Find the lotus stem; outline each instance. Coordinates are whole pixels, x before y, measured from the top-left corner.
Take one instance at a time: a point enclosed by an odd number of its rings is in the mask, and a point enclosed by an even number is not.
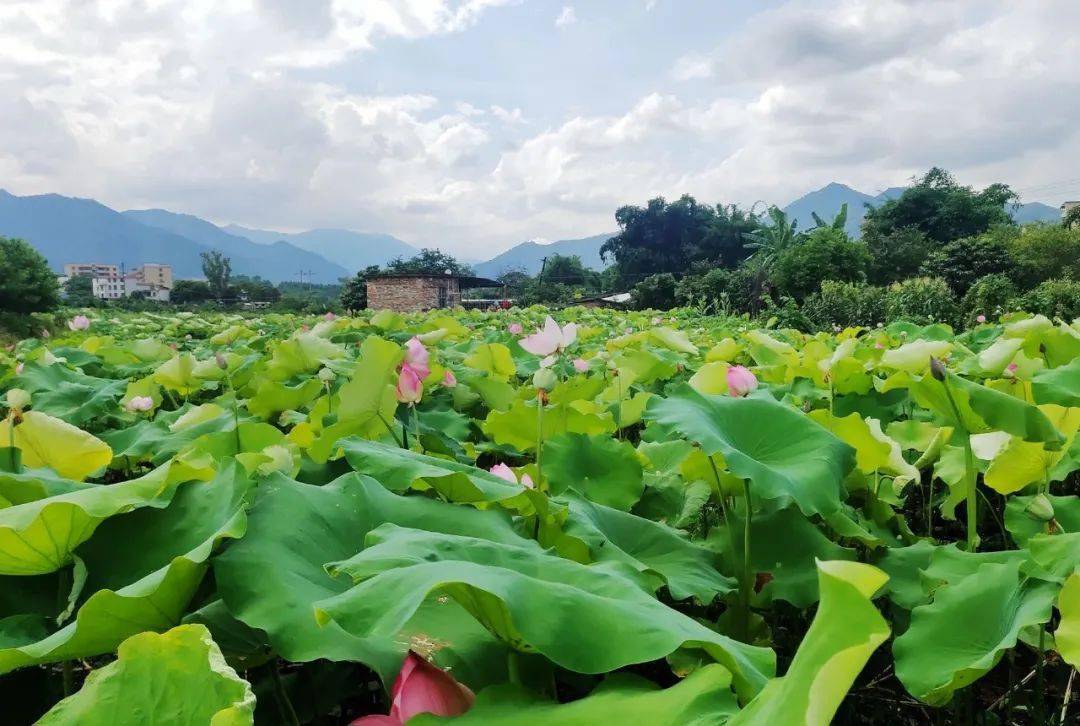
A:
[[[1077,671],[1074,667],[1070,673],[1066,686],[1062,708],[1060,714],[1059,723],[1063,725],[1065,724],[1069,705],[1071,698],[1073,683]]]
[[[300,726],[300,721],[283,685],[278,668],[278,664],[275,660],[270,669],[275,692],[283,719],[293,726]]]
[[[542,427],[544,406],[544,396],[543,391],[538,391],[537,398],[538,410],[537,417],[537,444],[535,461],[537,468],[537,486],[542,492],[544,489],[544,481],[542,471],[543,431]]]
[[[1045,641],[1046,629],[1045,625],[1041,625],[1039,633],[1038,648],[1036,670],[1037,676],[1035,692],[1036,701],[1035,716],[1034,723],[1045,723]]]
[[[16,474],[20,473],[20,465],[17,459],[14,441],[15,415],[12,411],[7,419],[8,425],[8,440],[10,467],[11,471]]]
[[[71,572],[68,567],[61,567],[58,572],[57,609],[59,613],[64,613],[72,586]],[[62,691],[65,698],[74,693],[74,678],[73,665],[71,659],[66,659],[61,662],[62,676]]]
[[[401,440],[381,412],[377,411],[376,414],[396,444],[401,448],[407,448],[406,443]]]
[[[749,484],[748,480],[742,479],[745,504],[745,510],[743,534],[743,551],[742,586],[744,641],[749,643],[750,637],[750,623],[751,615],[750,608],[753,583],[753,574],[751,568],[751,534],[752,510]]]
[[[423,453],[424,449],[421,442],[420,433],[418,414],[415,404],[410,404],[410,407],[412,415],[414,435],[414,438],[419,448],[421,453]]]
[[[964,445],[965,467],[963,482],[965,487],[966,537],[967,551],[972,552],[976,551],[979,542],[978,533],[978,511],[976,494],[977,482],[977,475],[970,438],[970,432],[966,429],[959,409],[954,398],[946,375],[941,381],[959,429],[963,435]]]

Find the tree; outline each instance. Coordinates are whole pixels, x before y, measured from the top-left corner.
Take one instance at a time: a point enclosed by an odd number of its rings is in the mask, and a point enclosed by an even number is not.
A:
[[[552,255],[547,261],[543,271],[543,280],[573,286],[580,286],[595,287],[598,274],[584,266],[579,256]]]
[[[43,256],[23,240],[0,237],[0,312],[21,316],[36,312],[47,312],[56,308],[60,303],[57,279]]]
[[[202,270],[213,296],[219,299],[225,297],[228,292],[231,272],[231,259],[216,249],[201,253],[202,263]]]
[[[1080,229],[1080,205],[1075,205],[1066,212],[1062,221],[1062,227],[1069,229]]]
[[[977,280],[987,275],[1000,273],[1007,274],[1014,272],[1012,260],[1005,246],[1000,240],[988,235],[977,237],[967,237],[950,242],[928,256],[921,269],[924,276],[940,278],[946,282],[958,298],[962,297]]]
[[[632,291],[634,306],[638,309],[656,309],[665,310],[674,307],[676,303],[676,288],[677,284],[674,276],[669,273],[662,273],[647,277],[637,284]]]
[[[86,275],[78,275],[68,278],[63,287],[63,291],[66,303],[73,307],[90,307],[94,305],[96,301],[93,294],[93,282],[91,277]]]
[[[818,291],[823,281],[829,280],[841,282],[863,282],[866,278],[866,269],[870,262],[870,256],[864,245],[851,239],[840,229],[828,225],[811,231],[803,242],[792,245],[777,253],[770,271],[770,278],[779,293],[800,300]]]
[[[703,237],[697,244],[691,246],[689,257],[691,261],[711,263],[709,265],[733,269],[748,258],[752,251],[747,247],[748,238],[762,228],[761,217],[751,211],[740,209],[736,204],[728,205],[716,204],[714,215],[708,223]]]
[[[924,233],[914,226],[892,230],[885,235],[873,229],[863,236],[863,242],[870,254],[871,260],[867,273],[870,282],[877,285],[883,285],[915,276],[930,253],[936,243],[930,241]]]
[[[811,211],[811,215],[815,223],[815,229],[822,228],[830,228],[837,231],[843,231],[847,222],[848,212],[848,203],[843,203],[840,209],[831,222],[827,223],[815,212]]]
[[[369,277],[379,272],[379,266],[370,266],[358,272],[354,277],[346,281],[341,291],[340,300],[341,306],[347,310],[356,311],[366,309],[367,301],[366,282]]]
[[[757,230],[746,234],[747,243],[746,247],[753,251],[750,258],[751,262],[764,271],[768,271],[781,253],[793,246],[800,240],[797,232],[798,220],[789,220],[786,213],[782,210],[775,206],[771,206],[767,212],[768,222]]]
[[[265,302],[277,302],[281,297],[282,293],[273,283],[258,276],[251,277],[245,276],[238,276],[233,279],[233,289],[228,297],[240,297],[250,301]]]
[[[1071,228],[1061,224],[1033,224],[1024,226],[1004,241],[1016,266],[1016,279],[1024,288],[1031,288],[1048,279],[1064,277],[1080,280],[1080,225]]]
[[[472,269],[452,256],[437,249],[424,248],[416,255],[406,260],[399,256],[386,265],[387,272],[398,273],[426,273],[443,274],[449,269],[452,274],[463,275],[472,275]]]
[[[191,304],[203,302],[211,298],[212,293],[208,283],[202,281],[190,280],[176,280],[170,293],[170,302],[180,305]]]
[[[935,167],[897,198],[876,207],[868,209],[863,221],[863,236],[887,235],[899,229],[912,228],[919,230],[930,240],[945,243],[958,239],[978,235],[997,225],[1010,225],[1014,224],[1005,206],[1016,201],[1018,196],[1005,184],[993,184],[978,192],[971,187],[958,185],[948,172]]]
[[[614,258],[625,285],[653,274],[665,272],[681,273],[688,268],[692,251],[700,248],[715,214],[712,208],[698,203],[691,195],[685,195],[669,205],[662,196],[649,200],[645,207],[628,205],[619,208],[615,215],[620,232],[603,243],[600,251],[603,259]]]

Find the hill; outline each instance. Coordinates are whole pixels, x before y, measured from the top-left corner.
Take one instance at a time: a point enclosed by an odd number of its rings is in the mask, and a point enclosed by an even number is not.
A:
[[[579,256],[585,267],[596,270],[601,270],[606,266],[599,253],[600,247],[613,234],[604,234],[578,239],[564,240],[545,244],[532,240],[521,243],[487,261],[474,265],[474,269],[479,276],[495,278],[511,269],[520,269],[533,276],[540,272],[543,258],[554,255]]]
[[[320,255],[353,273],[370,265],[382,265],[399,256],[409,258],[418,253],[418,249],[388,234],[364,233],[341,229],[315,229],[297,233],[287,233],[242,227],[238,225],[228,225],[223,229],[227,233],[245,238],[256,243],[264,245],[284,241],[298,248]]]
[[[1060,209],[1040,202],[1033,202],[1031,203],[1021,204],[1012,214],[1014,220],[1020,224],[1025,224],[1037,222],[1059,222],[1062,218],[1062,214]]]
[[[827,222],[831,221],[839,212],[843,204],[849,205],[845,230],[851,237],[858,237],[860,233],[860,226],[865,213],[865,204],[873,206],[902,194],[904,188],[896,187],[888,189],[879,195],[874,196],[861,192],[841,183],[833,182],[824,187],[800,197],[783,208],[790,217],[798,220],[800,230],[811,229],[815,224],[812,213],[816,213]]]

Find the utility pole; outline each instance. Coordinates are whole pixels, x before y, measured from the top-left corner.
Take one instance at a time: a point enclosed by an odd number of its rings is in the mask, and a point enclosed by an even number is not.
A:
[[[545,256],[542,260],[542,267],[538,277],[538,293],[541,300],[543,300],[543,277],[548,257]]]

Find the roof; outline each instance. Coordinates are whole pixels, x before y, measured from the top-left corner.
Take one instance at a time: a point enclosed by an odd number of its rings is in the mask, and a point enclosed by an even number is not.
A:
[[[584,303],[593,302],[610,303],[608,304],[621,305],[628,304],[632,297],[631,293],[625,292],[576,299],[568,303],[568,305],[574,305]]]
[[[367,279],[421,278],[430,279],[457,279],[461,287],[471,288],[480,287],[502,287],[503,283],[492,279],[468,275],[450,274],[441,274],[429,272],[387,272],[370,275]]]

